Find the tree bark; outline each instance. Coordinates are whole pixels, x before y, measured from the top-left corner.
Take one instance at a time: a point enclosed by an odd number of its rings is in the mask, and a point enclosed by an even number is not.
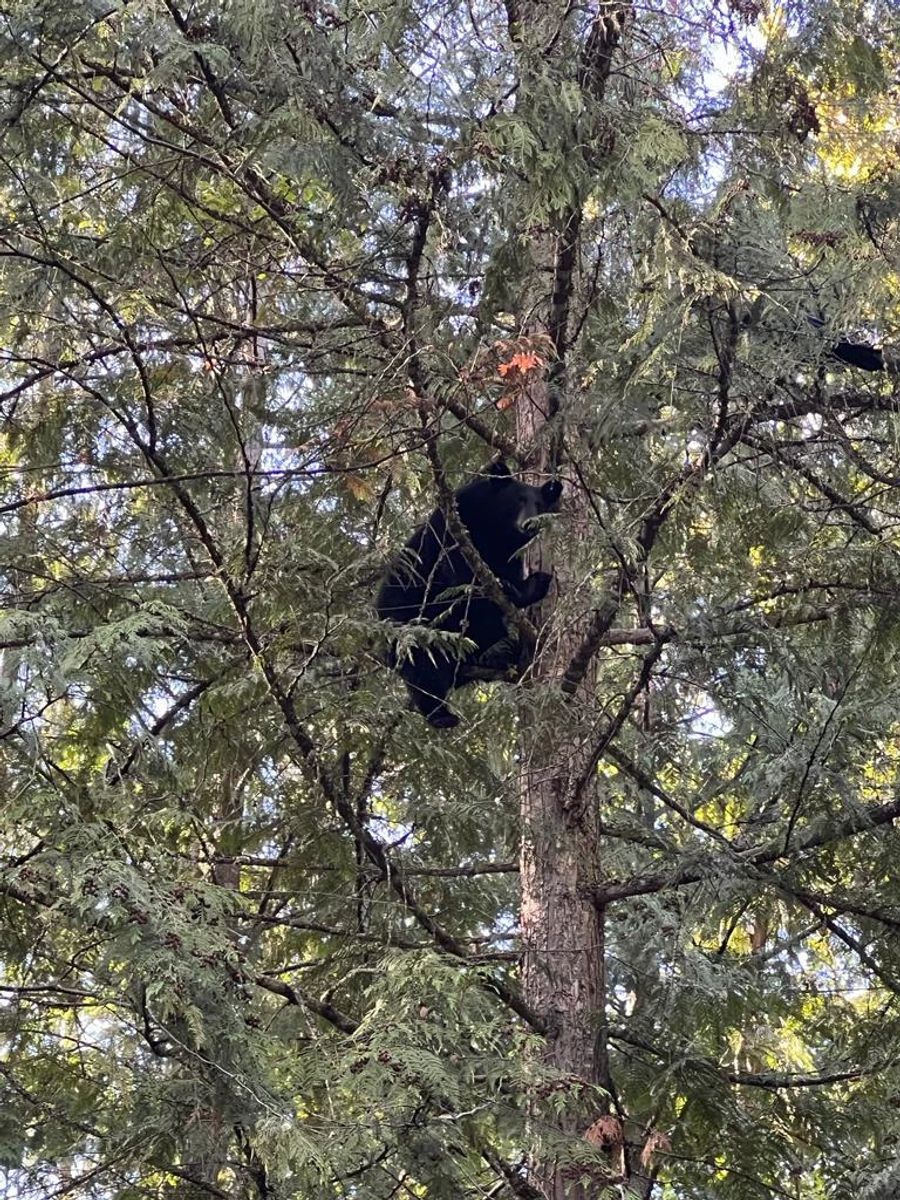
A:
[[[542,1064],[561,1076],[568,1103],[553,1123],[561,1133],[582,1135],[600,1113],[595,1085],[608,1086],[604,1025],[604,921],[592,895],[601,878],[598,802],[593,785],[582,786],[591,739],[578,715],[590,713],[591,669],[586,671],[573,696],[564,696],[559,686],[587,631],[585,622],[575,622],[538,652],[531,675],[551,699],[537,718],[521,722],[519,791],[521,826],[520,872],[524,994],[530,1007],[544,1019],[547,1031],[541,1054]],[[569,218],[556,235],[542,235],[532,246],[537,281],[544,281],[544,296],[532,302],[533,323],[528,332],[556,338],[557,356],[546,378],[535,384],[517,404],[517,439],[540,477],[558,468],[560,407],[565,387],[565,332],[573,274],[575,219]],[[532,1166],[536,1183],[550,1200],[573,1200],[583,1194],[573,1172],[537,1142],[532,1147]],[[586,496],[568,490],[559,544],[572,544],[588,531]],[[568,586],[565,555],[553,559],[546,539],[534,550],[531,568],[554,571],[558,588]],[[538,625],[551,616],[555,593],[545,603]],[[552,432],[545,427],[549,419],[558,422]],[[544,1112],[536,1129],[548,1119]]]
[[[531,674],[549,700],[538,718],[521,722],[519,791],[521,822],[521,920],[523,951],[523,990],[529,1006],[545,1020],[547,1031],[540,1054],[541,1064],[559,1075],[567,1102],[558,1117],[541,1105],[542,1087],[535,1087],[535,1137],[531,1147],[533,1182],[551,1200],[578,1200],[585,1195],[597,1196],[603,1182],[624,1178],[624,1151],[620,1128],[601,1090],[611,1091],[606,1052],[603,911],[591,897],[601,878],[599,803],[595,785],[597,725],[592,718],[596,645],[575,686],[565,692],[560,685],[593,624],[590,614],[540,649]],[[578,198],[552,229],[535,233],[530,247],[532,288],[519,310],[527,315],[524,333],[553,348],[546,377],[527,390],[516,406],[518,448],[538,478],[557,472],[561,466],[571,303],[577,277],[581,203]],[[600,3],[576,55],[578,81],[594,102],[601,99],[628,6]],[[550,1145],[544,1145],[537,1131],[550,1125],[559,1133],[583,1136],[601,1116],[604,1136],[589,1139],[609,1152],[589,1189],[579,1183],[585,1168],[569,1166]],[[510,34],[517,48],[546,32],[547,9],[538,2],[513,5],[509,0]],[[568,488],[560,544],[573,544],[589,530],[588,496]],[[555,572],[559,587],[568,587],[564,554],[553,562],[545,539],[529,566]],[[559,60],[572,53],[572,38],[557,38]],[[553,595],[540,613],[539,626],[552,615]],[[524,73],[535,48],[519,56]]]
[[[530,1007],[544,1019],[547,1031],[540,1056],[543,1064],[561,1075],[568,1102],[556,1124],[561,1132],[581,1135],[606,1108],[598,1107],[599,1096],[593,1085],[608,1086],[604,1023],[604,923],[601,910],[592,900],[593,889],[599,884],[601,863],[597,797],[591,784],[574,794],[584,771],[588,743],[575,714],[588,708],[580,702],[587,684],[583,682],[576,697],[563,700],[558,688],[583,631],[574,628],[539,655],[534,667],[534,679],[553,691],[559,700],[534,721],[523,721],[520,748],[519,794],[521,821],[520,872],[524,994]],[[583,1194],[562,1165],[534,1145],[532,1165],[538,1185],[550,1200],[570,1200]],[[578,528],[581,518],[578,497],[570,502],[566,523]],[[553,569],[546,552],[540,569]],[[559,578],[565,566],[556,564]]]

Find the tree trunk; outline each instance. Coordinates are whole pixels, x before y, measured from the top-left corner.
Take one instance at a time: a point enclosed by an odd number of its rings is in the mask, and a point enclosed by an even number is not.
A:
[[[545,1019],[547,1030],[543,1054],[544,1062],[576,1083],[601,1084],[605,1078],[602,1021],[604,1006],[603,920],[589,898],[597,880],[600,859],[596,817],[593,806],[571,809],[564,804],[569,775],[563,756],[566,746],[553,748],[547,742],[528,745],[520,781],[522,826],[521,869],[522,902],[521,917],[524,957],[523,984],[527,1002]],[[588,1091],[566,1114],[560,1125],[567,1132],[585,1131],[598,1114],[595,1093]],[[534,1167],[547,1196],[559,1200],[575,1194],[554,1161],[537,1161]]]
[[[523,946],[523,986],[527,1005],[544,1020],[546,1031],[541,1057],[543,1065],[560,1074],[567,1101],[561,1115],[550,1117],[550,1108],[542,1110],[534,1130],[551,1125],[562,1134],[584,1135],[598,1118],[606,1118],[588,1139],[609,1152],[589,1189],[578,1181],[592,1170],[570,1164],[536,1136],[531,1148],[534,1182],[550,1200],[574,1200],[587,1195],[597,1197],[604,1181],[622,1180],[625,1170],[621,1128],[596,1086],[611,1091],[606,1051],[605,1018],[604,917],[592,899],[600,881],[601,859],[595,749],[598,736],[593,680],[595,646],[589,651],[572,695],[560,686],[577,654],[592,643],[584,641],[593,618],[570,623],[536,658],[532,676],[552,699],[537,720],[522,722],[519,787],[521,822],[521,922]],[[526,334],[553,348],[547,375],[516,404],[517,440],[539,476],[560,469],[571,307],[577,274],[581,203],[578,197],[553,229],[535,232],[531,246],[533,288],[519,310],[527,315]],[[558,58],[577,63],[577,81],[595,104],[603,97],[613,55],[619,43],[629,6],[601,3],[578,46],[576,37],[556,39]],[[519,50],[524,75],[546,30],[547,8],[540,4],[507,0],[511,35]],[[589,530],[588,496],[570,488],[566,492],[564,530],[558,541],[572,545]],[[565,554],[551,564],[546,544],[530,567],[555,571],[559,587],[567,588]],[[550,615],[551,597],[540,616],[542,621]],[[535,1112],[541,1107],[537,1088]]]
[[[578,1084],[608,1085],[603,1028],[604,1000],[604,922],[592,898],[599,882],[600,850],[596,795],[591,783],[579,790],[588,744],[575,714],[583,708],[580,695],[564,701],[558,689],[566,669],[578,647],[580,631],[576,627],[537,656],[533,676],[557,694],[559,701],[534,721],[524,721],[520,747],[521,879],[521,919],[523,954],[523,987],[528,1006],[542,1017],[546,1028],[542,1063],[564,1076],[570,1099],[557,1126],[566,1133],[584,1133],[601,1111],[593,1087],[578,1092]],[[564,1200],[581,1194],[562,1165],[533,1146],[536,1182],[551,1200]],[[579,498],[570,498],[566,525],[580,526]],[[541,569],[551,569],[545,549]]]

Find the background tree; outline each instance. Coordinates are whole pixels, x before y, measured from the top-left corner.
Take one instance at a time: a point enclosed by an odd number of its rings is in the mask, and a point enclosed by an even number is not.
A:
[[[8,4],[0,22],[0,403],[2,839],[0,1162],[15,1196],[393,1197],[397,1196],[890,1197],[899,1186],[898,947],[897,549],[898,23],[889,0],[658,5],[282,3],[70,5]],[[442,494],[498,453],[530,478],[562,477],[567,510],[544,531],[539,554],[557,575],[532,667],[518,683],[471,687],[453,700],[466,719],[454,732],[429,730],[385,668],[371,598],[385,561]],[[860,339],[883,347],[884,371],[858,371],[832,348]]]

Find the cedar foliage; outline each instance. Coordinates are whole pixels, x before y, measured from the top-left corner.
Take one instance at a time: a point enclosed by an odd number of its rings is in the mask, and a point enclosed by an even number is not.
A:
[[[865,376],[828,356],[839,336],[878,338],[889,364],[898,323],[897,22],[889,0],[580,7],[278,0],[110,5],[11,0],[0,23],[0,581],[2,842],[0,1158],[10,1195],[112,1197],[535,1196],[527,1159],[536,1146],[594,1194],[705,1198],[893,1196],[900,1181],[898,953],[898,540],[896,372]],[[589,536],[573,536],[564,514],[544,532],[569,580],[542,635],[547,647],[573,622],[598,615],[586,699],[549,684],[483,685],[453,699],[466,719],[452,734],[427,730],[379,659],[384,640],[369,604],[385,560],[436,502],[436,463],[454,485],[497,452],[526,467],[536,448],[515,444],[513,416],[542,372],[551,375],[561,409],[543,434],[561,449],[561,475],[593,515]],[[597,736],[595,817],[603,835],[608,1011],[597,1019],[612,1095],[540,1066],[539,1028],[518,990],[516,732],[524,723],[564,740],[576,705]],[[523,298],[540,290],[528,244],[580,214],[563,344],[530,337]],[[623,31],[599,91],[578,64],[604,20]],[[563,1135],[555,1118],[572,1105],[597,1113],[590,1137]]]

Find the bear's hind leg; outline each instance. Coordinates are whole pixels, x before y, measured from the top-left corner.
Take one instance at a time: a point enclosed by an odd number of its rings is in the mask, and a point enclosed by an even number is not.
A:
[[[483,650],[468,666],[481,671],[496,671],[501,676],[511,668],[518,666],[520,655],[520,645],[518,637],[509,634]],[[479,678],[476,673],[471,678]]]
[[[411,657],[402,664],[400,672],[406,683],[412,705],[435,728],[453,728],[459,723],[459,717],[446,705],[446,698],[454,683],[454,664],[437,656],[436,663],[425,651],[415,651]]]

